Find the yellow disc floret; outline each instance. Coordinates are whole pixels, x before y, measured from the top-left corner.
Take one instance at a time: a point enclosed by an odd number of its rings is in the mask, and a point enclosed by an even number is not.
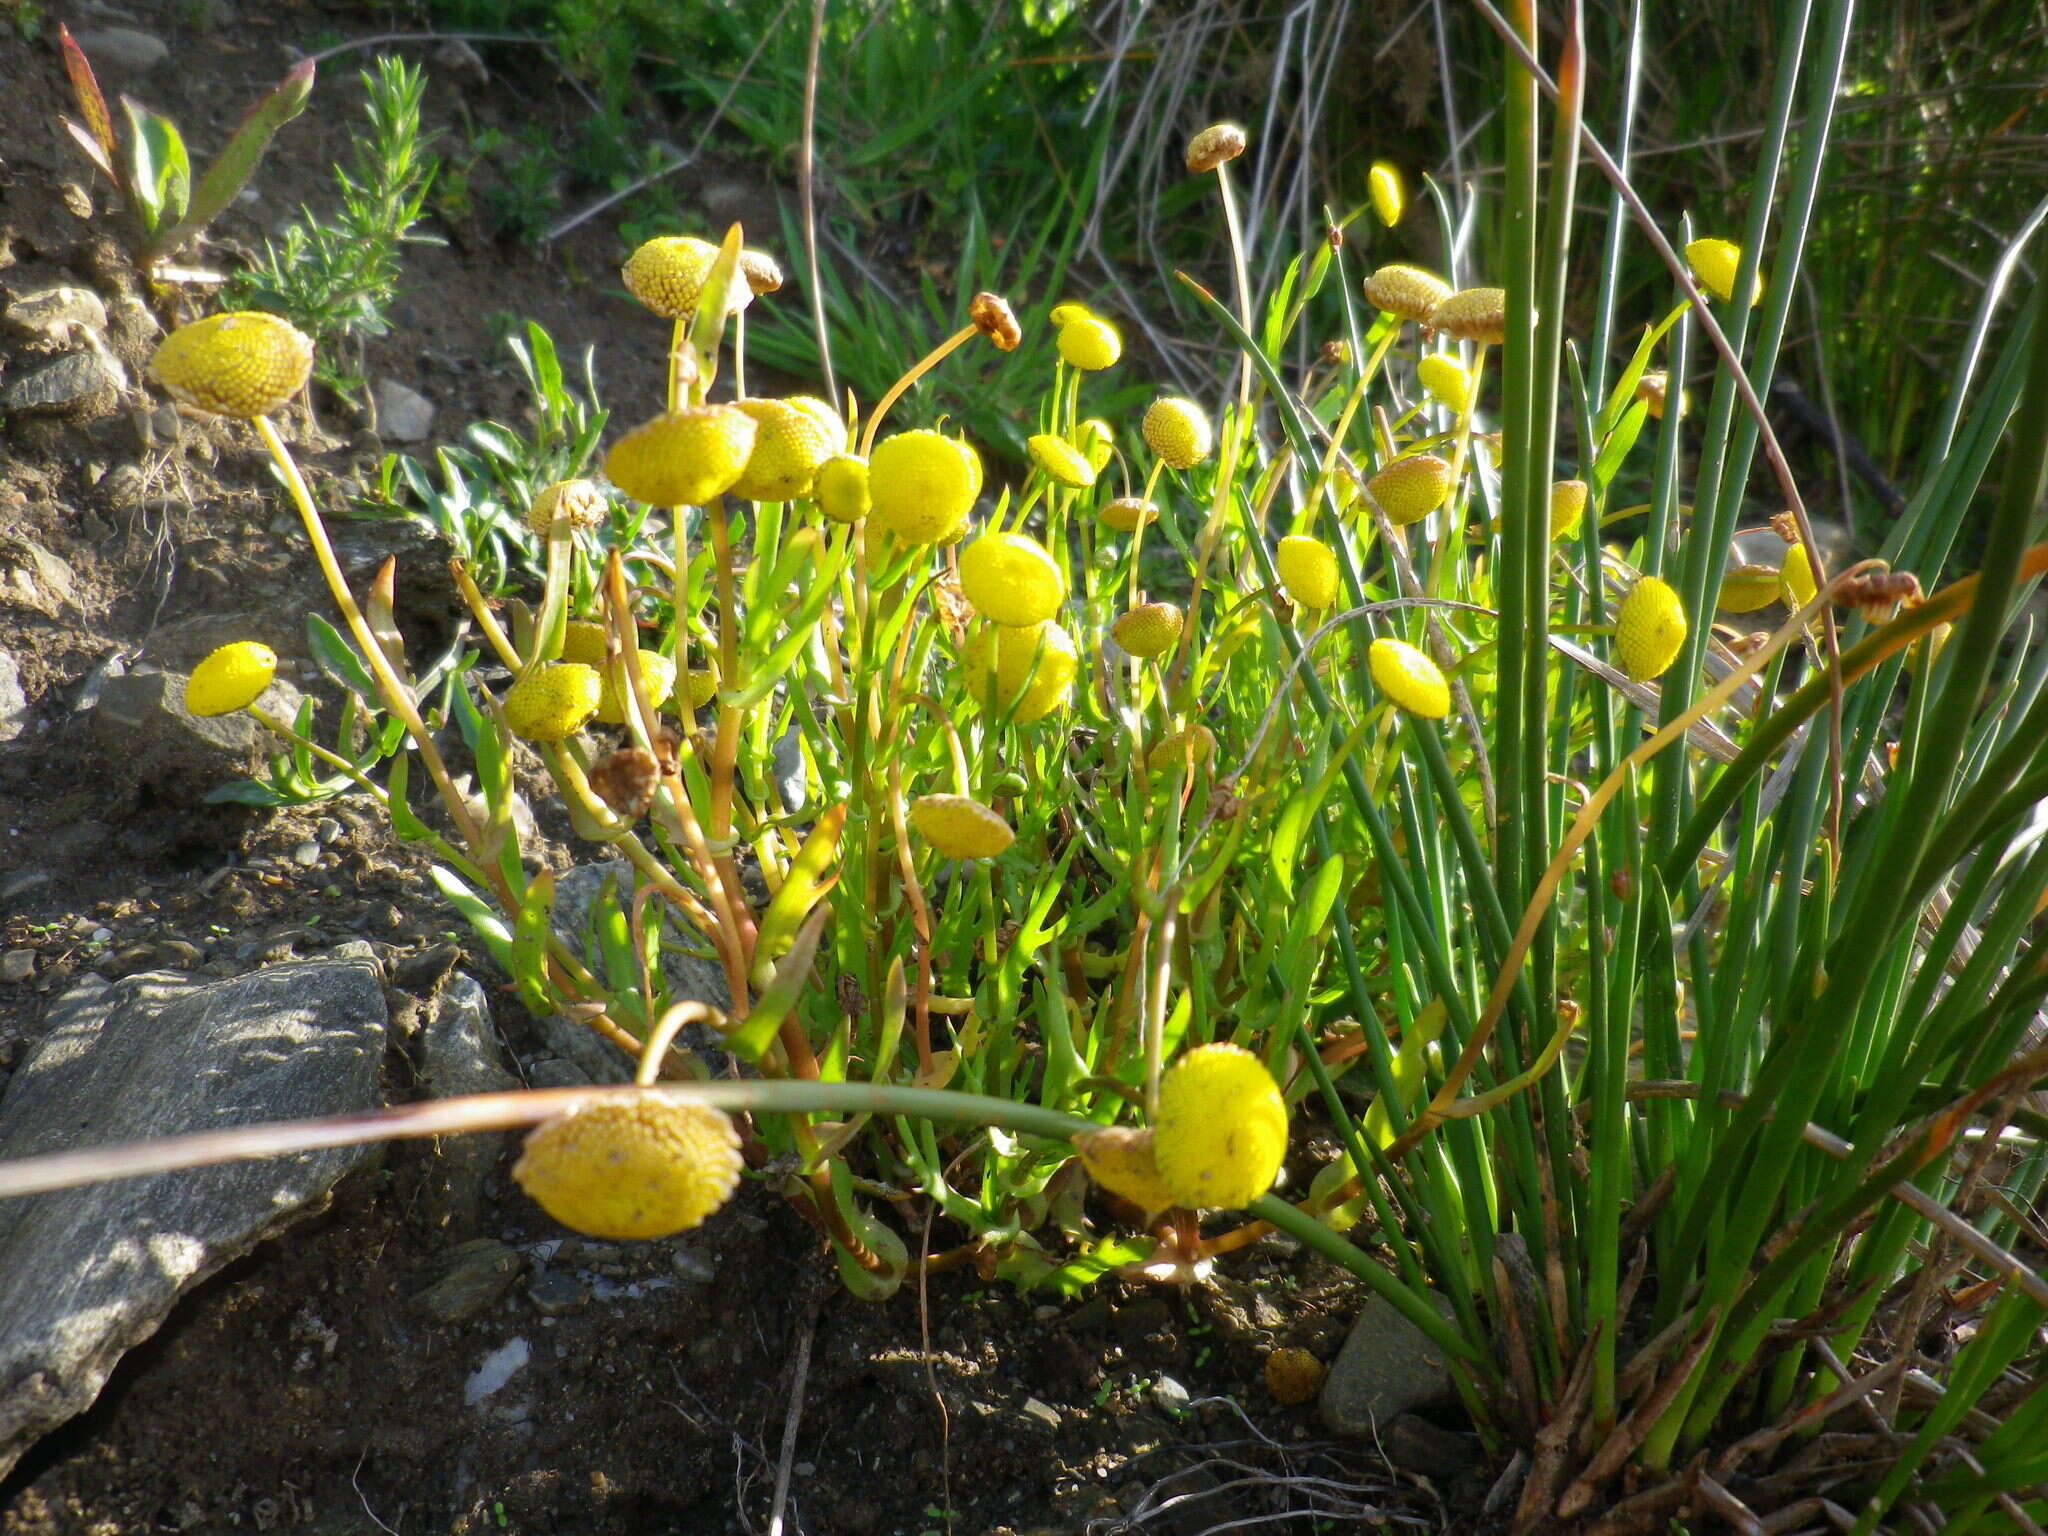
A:
[[[1571,537],[1579,530],[1588,499],[1589,487],[1585,481],[1574,479],[1556,481],[1552,488],[1549,509],[1549,535],[1552,540],[1561,540]]]
[[[603,690],[599,672],[588,664],[558,662],[539,666],[514,683],[504,696],[503,709],[506,725],[517,738],[539,744],[559,742],[576,733],[596,714]]]
[[[528,510],[527,525],[536,536],[545,540],[558,520],[580,529],[596,528],[607,519],[609,504],[601,488],[588,479],[572,479],[551,484],[536,495]]]
[[[1032,461],[1054,482],[1072,489],[1086,489],[1095,483],[1096,471],[1087,458],[1061,437],[1051,434],[1036,434],[1027,439],[1027,450]]]
[[[979,701],[985,694],[993,654],[994,697],[997,710],[1012,709],[1017,723],[1031,723],[1044,717],[1065,703],[1078,670],[1078,651],[1072,637],[1059,624],[1049,621],[1029,627],[994,626],[982,630],[970,641],[965,653],[971,696]]]
[[[1391,227],[1398,223],[1405,209],[1405,189],[1398,169],[1388,161],[1375,161],[1369,171],[1369,197],[1375,212],[1384,226]]]
[[[868,466],[868,490],[874,522],[908,543],[931,544],[944,542],[961,528],[980,488],[979,457],[965,444],[928,428],[897,433],[875,447]]]
[[[1788,547],[1780,571],[1780,592],[1787,607],[1797,610],[1812,602],[1817,594],[1818,588],[1808,550],[1802,542]]]
[[[1206,414],[1194,402],[1178,397],[1164,397],[1153,402],[1142,420],[1142,435],[1148,447],[1170,468],[1183,471],[1193,468],[1207,459],[1213,448],[1213,432]]]
[[[1160,511],[1156,504],[1139,497],[1118,497],[1103,505],[1098,515],[1103,525],[1115,531],[1128,533],[1157,520]]]
[[[1364,280],[1363,289],[1366,299],[1377,309],[1401,319],[1428,323],[1435,310],[1452,292],[1448,283],[1426,270],[1408,264],[1390,264],[1381,267]]]
[[[1095,1183],[1133,1203],[1147,1216],[1169,1209],[1179,1203],[1160,1177],[1153,1152],[1154,1134],[1150,1129],[1141,1130],[1128,1127],[1108,1127],[1078,1135],[1072,1140],[1086,1172]]]
[[[869,468],[866,460],[855,455],[842,453],[827,459],[818,468],[813,481],[812,495],[823,515],[834,522],[851,524],[867,516],[871,508],[869,489]]]
[[[1207,764],[1214,756],[1217,746],[1215,734],[1208,726],[1198,723],[1156,742],[1146,756],[1147,769],[1155,775],[1176,771],[1188,765],[1198,768]]]
[[[1645,576],[1636,583],[1618,609],[1616,625],[1616,651],[1626,673],[1637,682],[1646,682],[1663,674],[1676,658],[1688,634],[1687,618],[1675,590],[1657,577]]]
[[[1109,323],[1093,315],[1082,315],[1071,320],[1057,332],[1057,345],[1061,355],[1069,364],[1084,371],[1099,371],[1111,367],[1119,360],[1122,348],[1119,334]]]
[[[1320,540],[1302,535],[1290,535],[1280,540],[1275,556],[1275,562],[1281,583],[1290,599],[1301,607],[1315,610],[1328,609],[1335,601],[1339,583],[1339,569],[1334,551]]]
[[[813,400],[756,398],[737,402],[734,408],[752,418],[757,429],[752,450],[738,479],[730,486],[730,495],[750,501],[786,501],[810,494],[820,465],[843,449],[846,435],[844,425],[825,403]]]
[[[1442,672],[1428,656],[1414,646],[1396,639],[1383,638],[1374,641],[1369,649],[1369,668],[1376,684],[1398,708],[1421,718],[1436,720],[1448,716],[1451,701],[1449,687]]]
[[[1781,593],[1781,573],[1778,569],[1758,564],[1744,564],[1725,572],[1718,594],[1717,605],[1722,611],[1741,614],[1758,611],[1778,601]]]
[[[1195,1209],[1238,1209],[1268,1192],[1277,1177],[1286,1152],[1288,1133],[1287,1110],[1277,1084],[1258,1057],[1238,1046],[1217,1043],[1196,1048],[1182,1057],[1165,1075],[1161,1084],[1152,1153],[1162,1182],[1179,1205]]]
[[[621,492],[652,507],[701,506],[732,488],[746,468],[758,434],[755,419],[732,405],[702,405],[655,417],[618,440],[607,456],[606,473]]]
[[[1685,256],[1698,282],[1715,298],[1725,303],[1731,300],[1743,253],[1740,247],[1724,239],[1702,238],[1690,242],[1685,249]],[[1750,303],[1753,307],[1763,296],[1763,284],[1759,274],[1753,281]]]
[[[659,709],[669,698],[675,682],[675,664],[671,658],[656,651],[640,650],[637,654],[640,686],[650,709]],[[603,723],[616,726],[626,724],[627,701],[614,686],[610,670],[606,669],[602,675],[602,689],[595,717]]]
[[[178,328],[159,345],[148,366],[149,375],[179,403],[212,413],[248,419],[269,415],[299,392],[309,376],[313,355],[313,341],[282,318],[265,312],[239,311],[218,314]]]
[[[1474,383],[1469,373],[1450,355],[1433,352],[1421,359],[1417,366],[1417,378],[1429,396],[1454,414],[1461,416],[1469,412],[1474,398]]]
[[[607,630],[603,623],[585,620],[573,620],[566,623],[559,661],[601,667],[604,663],[607,651]]]
[[[719,253],[718,247],[696,237],[658,237],[645,242],[635,250],[620,273],[630,294],[658,317],[673,320],[694,315],[704,282]],[[728,312],[737,311],[749,301],[754,291],[744,276],[736,272],[727,299]]]
[[[1016,835],[1002,816],[985,804],[966,796],[946,794],[921,796],[910,805],[908,814],[911,825],[933,848],[948,859],[983,860],[998,857],[1013,844]]]
[[[1396,461],[1378,472],[1366,484],[1367,492],[1395,526],[1405,526],[1419,521],[1444,503],[1452,487],[1452,466],[1435,454],[1416,454]]]
[[[958,562],[961,591],[980,613],[997,624],[1020,627],[1034,625],[1055,616],[1067,593],[1064,573],[1042,545],[1023,535],[1005,532],[986,535],[963,551]]]
[[[194,669],[187,682],[184,695],[185,708],[194,716],[215,717],[236,713],[253,703],[268,688],[275,674],[278,659],[272,648],[250,640],[227,644],[213,651]]]
[[[1150,658],[1164,654],[1178,641],[1184,625],[1182,609],[1170,603],[1147,603],[1129,609],[1113,622],[1111,633],[1118,646],[1133,657]]]
[[[547,1121],[530,1133],[512,1175],[522,1188],[557,1221],[574,1231],[605,1240],[653,1240],[694,1228],[724,1204],[736,1186],[743,1168],[737,1133],[728,1115],[712,1107],[641,1099],[603,1099]]]
[[[1471,288],[1454,293],[1439,304],[1428,319],[1429,328],[1460,340],[1498,345],[1504,344],[1506,336],[1506,292],[1499,288]]]

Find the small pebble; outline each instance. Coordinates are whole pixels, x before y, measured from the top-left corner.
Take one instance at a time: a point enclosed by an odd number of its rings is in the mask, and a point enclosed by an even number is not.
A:
[[[102,926],[94,929],[90,937],[92,943],[104,945],[112,942],[114,935],[111,929]]]
[[[589,1305],[590,1289],[573,1275],[560,1271],[543,1269],[535,1273],[528,1282],[528,1294],[536,1309],[545,1316],[564,1316],[581,1312]]]
[[[342,837],[344,829],[340,822],[331,817],[321,817],[316,825],[315,836],[320,844],[332,844]]]
[[[1049,1429],[1056,1430],[1060,1427],[1061,1419],[1058,1410],[1052,1406],[1034,1397],[1028,1397],[1022,1407],[1022,1413],[1026,1416],[1034,1419]]]
[[[1170,1376],[1162,1375],[1152,1386],[1150,1394],[1154,1404],[1171,1415],[1185,1411],[1191,1401],[1191,1395],[1186,1387]]]
[[[311,867],[319,861],[321,851],[318,843],[309,840],[301,843],[292,850],[291,859],[297,864],[304,867]]]
[[[0,980],[9,983],[20,983],[32,977],[36,968],[36,951],[28,949],[17,949],[0,956]]]
[[[716,1269],[712,1260],[690,1248],[679,1248],[673,1253],[672,1264],[678,1276],[687,1285],[708,1285],[714,1283],[716,1278]]]

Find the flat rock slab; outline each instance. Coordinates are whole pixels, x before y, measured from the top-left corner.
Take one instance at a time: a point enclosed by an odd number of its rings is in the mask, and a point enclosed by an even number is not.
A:
[[[375,1106],[388,1017],[381,978],[373,959],[297,961],[202,987],[163,973],[79,985],[53,1005],[50,1032],[20,1066],[0,1103],[0,1160],[273,1120],[361,1111]],[[91,1405],[122,1353],[154,1333],[184,1291],[323,1204],[337,1181],[378,1152],[365,1146],[197,1169],[0,1202],[0,1479],[37,1438]]]

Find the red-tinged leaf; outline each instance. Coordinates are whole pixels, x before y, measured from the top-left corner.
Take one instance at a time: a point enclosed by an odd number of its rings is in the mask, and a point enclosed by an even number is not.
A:
[[[60,121],[92,163],[118,187],[119,178],[113,163],[109,161],[103,148],[95,137],[83,126],[69,118],[60,116]]]
[[[96,160],[119,185],[119,178],[113,168],[118,164],[118,143],[109,109],[90,64],[64,24],[60,23],[59,36],[66,72],[86,127],[99,146],[100,154]]]
[[[276,132],[304,110],[315,83],[315,62],[309,58],[293,68],[284,79],[253,105],[207,170],[192,196],[188,214],[150,241],[145,256],[169,251],[196,235],[233,201],[254,173]]]

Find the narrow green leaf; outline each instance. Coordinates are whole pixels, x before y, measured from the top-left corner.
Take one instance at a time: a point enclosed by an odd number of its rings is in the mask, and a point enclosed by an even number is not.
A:
[[[536,1017],[547,1017],[558,1010],[547,974],[547,947],[552,928],[555,899],[555,879],[552,872],[544,869],[532,876],[521,896],[508,969],[524,1003]]]
[[[168,252],[200,231],[231,204],[255,171],[276,132],[304,110],[315,83],[315,61],[309,58],[296,65],[280,82],[254,104],[207,171],[192,197],[189,212],[150,242],[149,252]]]

